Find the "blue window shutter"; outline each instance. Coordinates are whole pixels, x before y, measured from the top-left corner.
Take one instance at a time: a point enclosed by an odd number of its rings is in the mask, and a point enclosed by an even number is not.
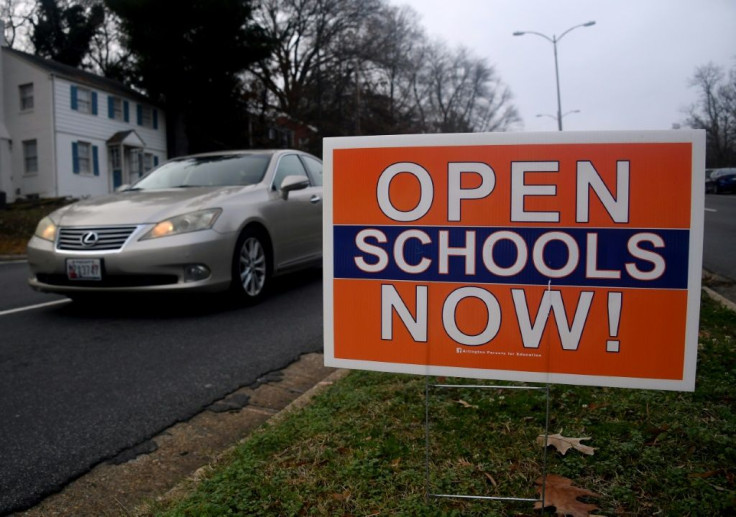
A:
[[[73,169],[73,173],[75,174],[79,174],[80,172],[79,168],[78,149],[78,143],[76,142],[72,142],[72,147]]]
[[[158,129],[158,110],[156,109],[152,109],[153,124],[153,128],[154,130]]]
[[[153,158],[153,163],[154,167],[157,167],[159,164],[159,160],[158,156],[154,155]]]
[[[92,103],[91,110],[93,115],[97,115],[98,113],[97,100],[97,92],[92,91],[91,94],[91,105]]]
[[[99,176],[100,172],[99,167],[98,146],[92,146],[93,160],[93,172],[95,176]]]
[[[108,96],[108,117],[111,119],[115,118],[114,117],[114,99],[112,96]]]
[[[138,104],[137,107],[137,123],[139,126],[142,125],[143,109],[142,105]]]
[[[124,120],[126,123],[129,122],[129,102],[127,101],[123,101],[123,110]]]
[[[77,87],[73,85],[71,87],[71,109],[74,110],[78,110],[77,97]]]

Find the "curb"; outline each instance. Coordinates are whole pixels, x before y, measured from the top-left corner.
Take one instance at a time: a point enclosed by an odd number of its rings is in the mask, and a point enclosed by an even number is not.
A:
[[[720,303],[727,308],[735,312],[736,312],[736,303],[733,302],[715,291],[707,286],[702,286],[703,290],[714,300]]]
[[[155,503],[167,503],[176,501],[190,493],[212,472],[225,460],[232,455],[235,449],[252,438],[253,432],[249,434],[218,454],[213,460],[199,468],[180,481],[172,488],[155,499]],[[349,369],[338,369],[316,384],[262,424],[261,428],[276,424],[283,420],[292,413],[306,406],[317,396],[350,373]],[[132,510],[131,515],[138,517],[151,516],[151,503],[144,502]]]

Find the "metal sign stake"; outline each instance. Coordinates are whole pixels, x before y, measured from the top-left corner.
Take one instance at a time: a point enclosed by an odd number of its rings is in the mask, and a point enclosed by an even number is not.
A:
[[[545,504],[547,468],[547,449],[549,433],[550,401],[550,383],[543,386],[512,386],[490,385],[434,384],[430,384],[429,377],[425,375],[425,499],[434,498],[448,498],[516,502],[541,502],[543,509]],[[527,390],[545,391],[546,402],[544,436],[541,498],[528,498],[509,496],[482,496],[466,494],[451,494],[435,493],[431,492],[430,473],[430,422],[429,399],[430,387],[434,388],[449,389],[457,388],[486,389]]]

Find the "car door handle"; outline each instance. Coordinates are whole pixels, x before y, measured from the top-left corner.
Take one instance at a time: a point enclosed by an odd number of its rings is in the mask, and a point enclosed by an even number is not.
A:
[[[317,195],[313,195],[310,199],[310,203],[315,204],[320,202],[321,201],[321,197]]]

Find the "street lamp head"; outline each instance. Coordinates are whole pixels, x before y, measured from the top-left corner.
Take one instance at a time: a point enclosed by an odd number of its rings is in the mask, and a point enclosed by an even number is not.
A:
[[[525,34],[525,32],[523,31],[517,31],[513,33],[513,36],[521,36]]]
[[[584,27],[588,27],[596,24],[596,22],[594,21],[590,21],[588,22],[583,24]]]

